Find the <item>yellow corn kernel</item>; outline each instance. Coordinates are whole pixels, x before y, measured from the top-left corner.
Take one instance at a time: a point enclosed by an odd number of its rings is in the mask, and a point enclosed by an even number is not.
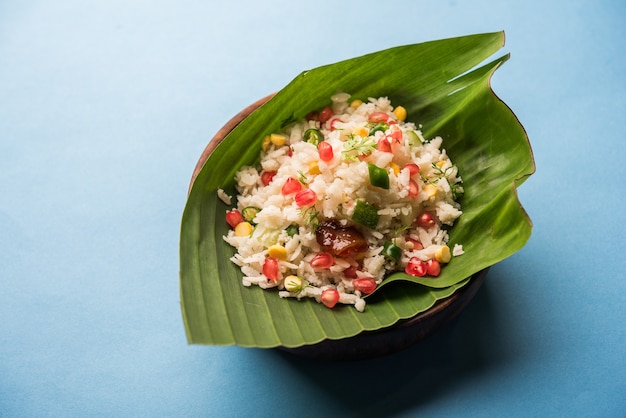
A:
[[[237,224],[234,230],[236,236],[241,237],[248,236],[252,233],[254,228],[253,227],[251,223],[247,222],[239,222],[241,223]]]
[[[399,121],[403,121],[405,120],[407,116],[407,112],[405,108],[401,106],[397,106],[393,111],[394,114]]]
[[[270,136],[267,136],[263,138],[261,147],[263,151],[267,151],[269,148],[271,144]]]
[[[366,127],[362,126],[364,127],[358,127],[353,130],[353,135],[358,136],[364,138],[368,136],[369,135],[369,131]]]
[[[400,171],[400,167],[396,164],[392,162],[391,164],[390,162],[390,167],[393,171],[397,177]]]
[[[313,175],[321,174],[321,170],[320,170],[318,161],[311,161],[308,165],[308,172]]]
[[[274,258],[278,260],[283,260],[283,261],[287,259],[287,252],[285,248],[283,246],[279,245],[273,245],[268,248],[268,256]]]
[[[438,161],[435,165],[441,169],[444,166],[446,162],[444,161]]]
[[[435,255],[436,260],[440,262],[441,263],[448,263],[451,259],[451,252],[449,247],[445,245],[440,247],[440,248],[436,250]]]
[[[350,107],[356,110],[363,102],[357,98],[350,103]]]
[[[279,147],[285,145],[286,141],[286,137],[285,135],[272,133],[270,136],[270,142],[276,146]]]
[[[436,196],[438,192],[438,188],[434,185],[432,184],[426,184],[423,189],[429,199],[434,197]]]

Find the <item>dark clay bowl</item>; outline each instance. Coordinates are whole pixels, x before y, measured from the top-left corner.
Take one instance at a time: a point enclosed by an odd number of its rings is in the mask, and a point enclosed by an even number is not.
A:
[[[353,337],[336,340],[325,340],[319,343],[293,348],[279,347],[280,350],[302,357],[326,360],[360,360],[388,355],[413,346],[436,332],[443,327],[463,311],[473,298],[482,284],[488,271],[487,267],[473,276],[469,283],[449,297],[438,301],[431,308],[412,317],[387,328],[375,331],[365,331]],[[251,113],[273,97],[272,94],[248,106],[228,121],[214,136],[204,149],[197,163],[192,176],[189,189],[212,152],[226,136],[232,130]]]

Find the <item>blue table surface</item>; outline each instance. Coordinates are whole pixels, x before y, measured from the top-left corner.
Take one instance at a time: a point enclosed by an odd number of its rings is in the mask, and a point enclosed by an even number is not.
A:
[[[4,0],[0,10],[0,417],[81,416],[573,416],[626,417],[626,221],[624,208],[626,145],[626,1],[580,1],[466,2],[456,1],[264,2],[150,1]],[[519,190],[519,197],[534,223],[533,235],[524,248],[491,269],[485,283],[466,311],[440,332],[415,347],[387,357],[360,362],[330,363],[301,360],[273,350],[187,345],[180,312],[178,251],[180,223],[191,173],[207,141],[237,110],[282,87],[303,70],[398,45],[496,30],[506,31],[506,45],[496,56],[509,52],[512,58],[493,76],[492,87],[516,114],[529,134],[538,171]]]

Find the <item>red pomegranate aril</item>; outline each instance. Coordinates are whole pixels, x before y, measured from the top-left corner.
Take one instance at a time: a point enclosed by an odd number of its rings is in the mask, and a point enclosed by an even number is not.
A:
[[[383,152],[392,152],[391,145],[387,139],[386,138],[382,138],[378,141],[377,146],[377,150]]]
[[[432,276],[435,277],[439,275],[441,271],[441,267],[439,262],[434,259],[430,260],[426,262],[427,267],[426,267],[428,276]]]
[[[331,161],[334,157],[334,153],[331,144],[325,141],[323,141],[318,144],[318,150],[320,158],[321,161],[327,162]]]
[[[405,240],[410,243],[412,244],[412,248],[410,250],[414,251],[415,250],[423,250],[424,248],[422,244],[418,241],[414,239],[410,238],[406,238]]]
[[[385,122],[387,122],[389,118],[387,114],[384,112],[374,112],[368,117],[368,121],[376,123]]]
[[[278,263],[277,259],[271,257],[267,257],[263,265],[262,270],[263,274],[265,275],[267,279],[272,280],[277,280],[279,276],[279,272]]]
[[[323,109],[319,112],[318,118],[319,122],[323,124],[324,123],[328,121],[334,114],[334,112],[331,107],[328,106]]]
[[[418,165],[414,163],[407,163],[406,165],[405,163],[404,169],[408,169],[410,177],[412,177],[419,174],[420,170]]]
[[[303,189],[302,188],[302,184],[296,179],[292,177],[289,177],[281,189],[281,194],[285,196],[293,194],[298,192]]]
[[[364,277],[366,278],[362,278],[354,279],[353,282],[355,289],[365,294],[371,294],[376,288],[377,284],[375,278],[370,278]]]
[[[409,182],[409,193],[408,193],[410,197],[414,197],[418,196],[419,192],[419,187],[417,183],[414,180],[410,179]]]
[[[334,258],[332,254],[328,253],[319,253],[311,259],[310,263],[311,267],[319,269],[326,268],[330,268],[334,263]]]
[[[410,275],[417,277],[422,277],[426,275],[427,271],[427,266],[425,262],[416,257],[412,257],[405,268],[405,272]]]
[[[325,289],[321,294],[321,300],[324,305],[329,308],[333,308],[337,303],[338,302],[340,297],[339,292],[335,289],[330,288],[332,289]]]
[[[436,222],[434,216],[428,211],[422,211],[418,216],[416,220],[418,226],[427,229],[432,227],[436,225]]]
[[[309,189],[304,189],[296,193],[295,198],[296,205],[299,207],[312,206],[317,200],[317,194],[313,190]]]
[[[402,139],[403,135],[401,130],[399,129],[392,129],[390,134],[388,135],[387,136],[398,143],[400,143]]]
[[[319,112],[315,111],[313,111],[306,115],[306,120],[309,121],[317,121],[319,118]]]
[[[232,209],[226,213],[226,220],[229,225],[233,228],[234,228],[240,223],[244,221],[243,215],[240,211],[236,209]]]
[[[358,277],[357,274],[357,267],[355,266],[351,266],[342,271],[344,275],[347,278],[354,279]]]
[[[269,185],[276,174],[276,171],[264,171],[261,173],[260,180],[261,178],[261,183],[265,186]]]

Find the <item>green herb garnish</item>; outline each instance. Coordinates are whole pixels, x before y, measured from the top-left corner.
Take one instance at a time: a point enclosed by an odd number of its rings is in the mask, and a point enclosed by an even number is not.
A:
[[[378,147],[375,141],[372,137],[368,137],[362,138],[358,136],[353,135],[349,135],[347,140],[344,144],[342,154],[342,159],[344,160],[357,161],[357,156],[369,155]]]

